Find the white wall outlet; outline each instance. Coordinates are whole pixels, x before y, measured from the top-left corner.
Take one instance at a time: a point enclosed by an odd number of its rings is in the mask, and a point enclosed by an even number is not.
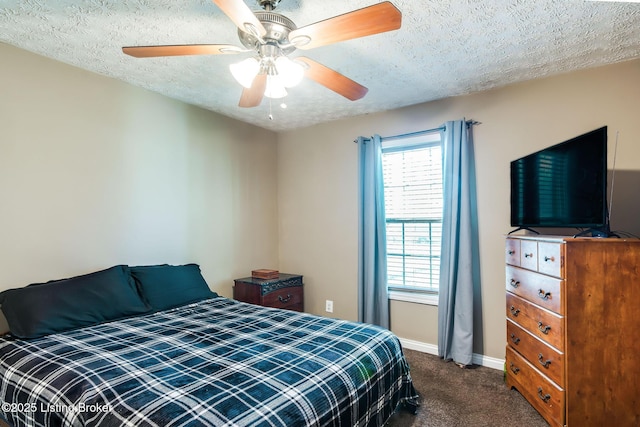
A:
[[[333,312],[333,301],[331,300],[326,300],[326,304],[325,309],[326,312],[331,313]]]

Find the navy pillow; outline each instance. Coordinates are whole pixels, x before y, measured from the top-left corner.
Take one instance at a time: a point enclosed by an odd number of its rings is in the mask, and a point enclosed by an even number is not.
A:
[[[218,296],[215,292],[211,291],[201,273],[200,267],[196,264],[181,265],[177,266],[164,264],[162,265],[130,267],[131,273],[135,280],[140,293],[147,303],[156,311],[163,310]]]
[[[0,302],[2,311],[6,318],[12,335],[24,339],[28,339],[144,313],[150,310],[137,292],[127,266],[121,265],[104,270],[71,278],[30,285],[26,287],[6,290],[0,293]]]

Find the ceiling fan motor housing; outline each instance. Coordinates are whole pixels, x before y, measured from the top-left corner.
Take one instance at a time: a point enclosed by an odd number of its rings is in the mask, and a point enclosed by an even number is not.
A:
[[[254,13],[265,29],[267,33],[262,37],[265,43],[278,45],[284,55],[288,55],[296,49],[294,45],[290,43],[288,39],[289,33],[297,28],[294,22],[288,18],[280,14],[268,11],[259,11]],[[238,29],[238,35],[242,44],[249,49],[259,51],[262,44],[261,39],[252,34]]]

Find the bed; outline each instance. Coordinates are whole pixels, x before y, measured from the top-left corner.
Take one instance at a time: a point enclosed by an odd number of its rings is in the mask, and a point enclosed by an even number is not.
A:
[[[75,278],[0,292],[0,302],[12,333],[0,338],[0,395],[3,417],[12,426],[359,426],[382,426],[400,405],[414,411],[417,397],[399,340],[388,330],[371,325],[252,305],[221,297],[209,290],[196,264],[185,266],[118,267],[118,287],[111,280],[98,280],[98,287],[84,276],[81,285],[68,286]],[[42,306],[25,315],[39,301],[48,301],[46,313],[42,315]],[[113,306],[104,308],[105,301],[110,301]]]

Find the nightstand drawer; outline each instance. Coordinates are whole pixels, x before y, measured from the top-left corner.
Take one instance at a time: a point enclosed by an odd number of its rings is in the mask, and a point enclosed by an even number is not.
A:
[[[277,279],[261,279],[250,277],[235,280],[235,285],[233,291],[234,299],[245,302],[264,306],[303,312],[304,308],[303,276],[299,275],[281,273]]]
[[[301,286],[297,286],[293,287],[288,287],[282,288],[264,295],[263,300],[263,305],[276,308],[289,309],[295,309],[295,307],[301,307],[303,302],[303,294]]]

